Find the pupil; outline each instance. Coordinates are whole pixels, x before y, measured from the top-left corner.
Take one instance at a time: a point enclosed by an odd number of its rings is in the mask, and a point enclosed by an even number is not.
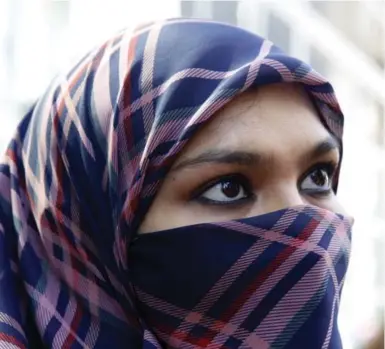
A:
[[[323,186],[328,183],[328,177],[326,173],[324,171],[320,170],[316,170],[312,175],[311,177],[314,183],[318,186]]]
[[[230,198],[234,198],[235,197],[239,194],[240,190],[240,186],[238,183],[234,183],[230,181],[227,181],[222,183],[222,187],[221,189],[224,195],[225,195]]]

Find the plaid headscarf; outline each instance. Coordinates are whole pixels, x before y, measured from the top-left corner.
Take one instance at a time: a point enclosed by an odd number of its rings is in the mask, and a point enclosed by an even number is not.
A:
[[[282,82],[302,84],[319,112],[321,120],[332,134],[341,140],[343,117],[330,84],[307,64],[285,54],[270,42],[254,34],[238,28],[208,21],[174,19],[148,24],[132,32],[122,31],[82,59],[68,74],[59,76],[30,112],[23,118],[0,166],[0,348],[161,348],[157,338],[137,311],[135,294],[130,279],[129,249],[138,227],[173,161],[196,131],[210,119],[213,114],[239,94],[252,87]]]

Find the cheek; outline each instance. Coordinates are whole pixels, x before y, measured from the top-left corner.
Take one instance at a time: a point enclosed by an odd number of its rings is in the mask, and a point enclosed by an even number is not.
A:
[[[195,224],[225,221],[243,218],[249,215],[250,207],[241,207],[237,209],[226,209],[222,207],[214,207],[208,208],[193,202],[188,202],[181,200],[169,198],[159,197],[159,200],[155,200],[140,227],[139,233],[148,233],[181,227]]]
[[[186,213],[183,209],[183,202],[186,201],[187,197],[186,191],[181,189],[178,185],[178,181],[172,176],[165,180],[155,198],[149,210],[146,214],[142,223],[139,229],[139,233],[143,233],[154,232],[172,228],[182,225],[181,223],[186,219]]]
[[[333,194],[329,198],[321,199],[323,200],[315,199],[310,199],[309,202],[311,204],[318,207],[323,208],[335,213],[341,214],[346,216],[347,214],[346,210],[344,208],[340,203],[337,197]]]
[[[139,233],[147,233],[170,229],[202,222],[202,216],[205,212],[192,208],[182,194],[176,190],[164,190],[168,188],[163,188],[158,194],[146,215],[139,229]]]

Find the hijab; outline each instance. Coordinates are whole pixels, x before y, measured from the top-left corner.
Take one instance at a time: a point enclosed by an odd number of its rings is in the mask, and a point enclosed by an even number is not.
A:
[[[341,344],[335,320],[349,252],[349,223],[344,217],[313,207],[297,207],[245,220],[186,228],[189,242],[194,246],[187,259],[175,252],[183,242],[173,231],[138,238],[137,230],[173,161],[193,135],[221,108],[242,92],[255,87],[277,83],[296,83],[302,85],[316,107],[321,122],[341,142],[343,117],[331,85],[307,64],[286,54],[269,41],[242,29],[224,24],[200,20],[172,19],[143,25],[133,31],[123,30],[87,55],[68,72],[57,77],[20,123],[0,166],[0,347],[13,348],[194,348],[339,348]],[[170,277],[179,277],[195,270],[191,264],[204,257],[194,254],[203,245],[212,243],[197,240],[196,228],[211,232],[206,239],[219,239],[222,231],[227,252],[240,246],[226,267],[211,262],[213,270],[194,282],[199,289],[184,293],[174,294],[179,278],[167,287],[154,281],[165,270],[154,269],[140,259],[147,253],[153,258],[165,258],[161,248],[174,253],[172,263],[181,258],[181,268]],[[249,269],[233,269],[241,265],[252,266],[252,273],[265,276],[254,283],[246,277],[244,285],[266,286],[258,301],[261,306],[256,313],[249,304],[240,324],[231,321],[240,309],[228,310],[217,304],[220,297],[227,304],[231,298],[229,289],[233,282]],[[274,286],[269,278],[284,259],[299,252],[303,254],[291,260],[289,269],[280,271]],[[299,262],[313,257],[318,268],[303,265]],[[300,302],[285,297],[292,288]],[[243,289],[243,303],[254,298]],[[274,292],[279,282],[284,283],[287,290]],[[259,257],[242,264],[252,252]],[[219,259],[224,258],[220,248],[216,252]],[[169,269],[171,261],[165,261],[164,267]]]

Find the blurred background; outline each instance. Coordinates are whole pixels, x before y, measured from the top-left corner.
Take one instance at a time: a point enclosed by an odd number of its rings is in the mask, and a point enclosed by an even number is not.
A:
[[[41,94],[58,71],[65,69],[95,45],[123,27],[133,27],[141,22],[155,19],[180,16],[213,19],[237,25],[269,38],[286,51],[308,62],[333,83],[346,117],[344,164],[339,194],[342,203],[356,219],[352,257],[343,295],[339,321],[345,349],[362,349],[373,336],[383,315],[385,293],[385,1],[276,1],[240,0],[236,1],[126,0],[0,0],[0,152],[4,151],[17,123],[36,98]]]

